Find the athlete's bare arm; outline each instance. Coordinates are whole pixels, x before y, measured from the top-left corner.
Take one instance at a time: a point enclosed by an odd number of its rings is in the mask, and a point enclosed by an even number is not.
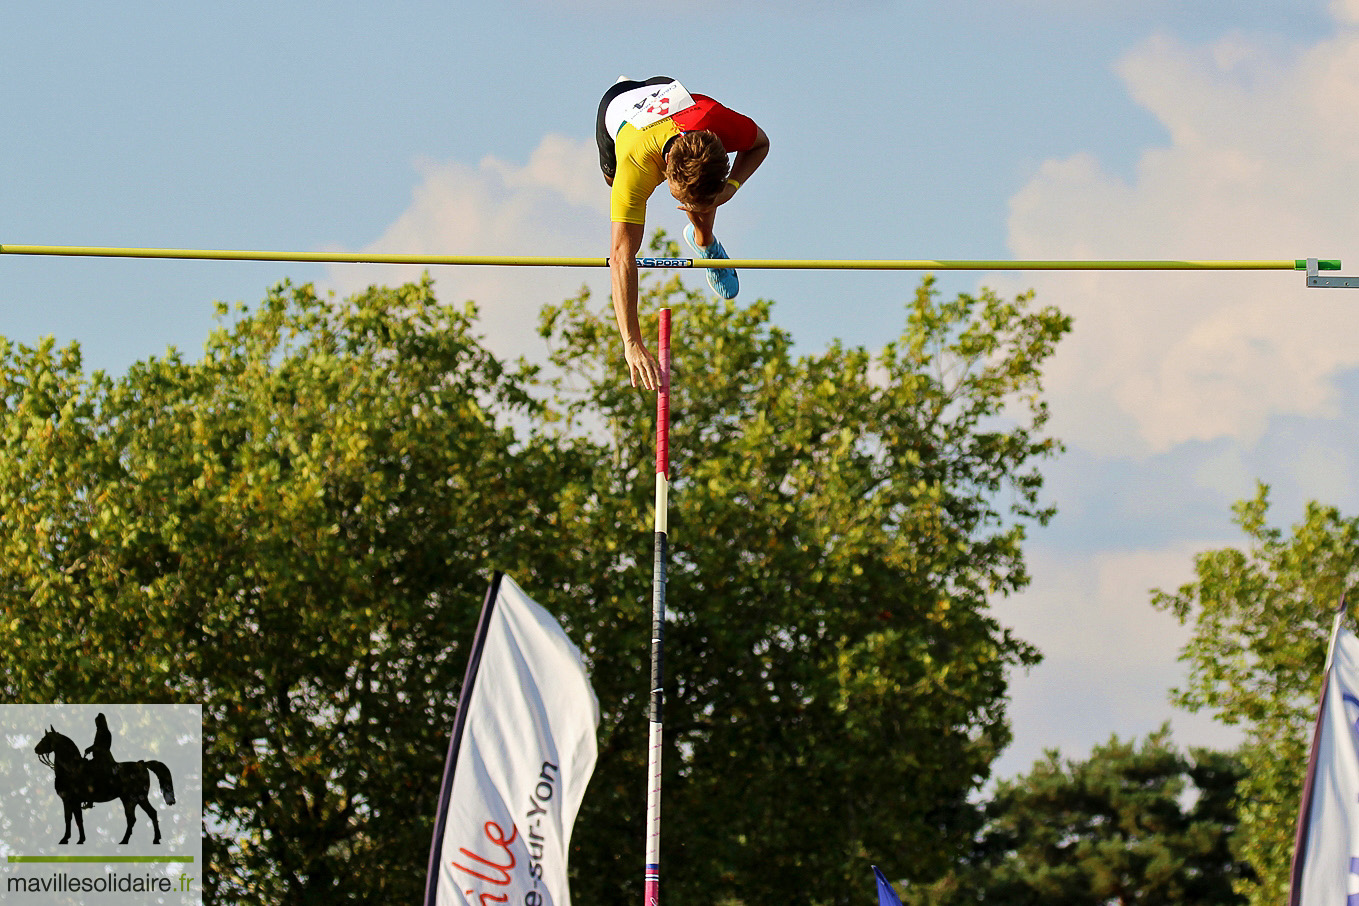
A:
[[[641,331],[638,315],[638,273],[636,258],[643,242],[644,224],[611,222],[611,247],[609,259],[612,282],[612,298],[618,326],[622,338],[632,386],[636,386],[640,377],[643,388],[655,391],[660,385],[660,370],[658,362],[647,347]]]
[[[743,185],[763,162],[769,153],[770,145],[769,139],[763,129],[756,126],[756,138],[751,148],[736,153],[728,178]],[[729,181],[710,206],[692,206],[680,205],[679,209],[691,213],[702,213],[714,210],[731,199],[737,191],[737,186]],[[700,242],[704,232],[700,229]]]

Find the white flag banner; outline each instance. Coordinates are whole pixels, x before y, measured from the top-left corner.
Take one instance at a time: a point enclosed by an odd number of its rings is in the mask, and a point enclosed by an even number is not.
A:
[[[1338,628],[1333,637],[1331,661],[1323,691],[1300,816],[1294,859],[1290,906],[1342,906],[1359,903],[1359,640],[1350,631]]]
[[[567,861],[571,832],[595,763],[599,708],[580,653],[554,618],[508,577],[496,573],[482,611],[461,696],[445,774],[431,852],[425,906],[492,906],[569,906],[567,874]]]

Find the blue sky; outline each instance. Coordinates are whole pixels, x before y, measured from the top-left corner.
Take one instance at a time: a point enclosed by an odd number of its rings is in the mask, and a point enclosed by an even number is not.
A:
[[[958,0],[953,3],[708,1],[654,8],[606,0],[494,3],[233,3],[12,4],[0,29],[0,243],[602,256],[608,233],[605,192],[590,145],[597,97],[619,75],[669,74],[755,118],[772,138],[771,158],[719,217],[718,234],[736,257],[997,258],[1015,257],[1342,258],[1359,273],[1359,237],[1350,202],[1359,187],[1359,0],[1186,3],[1181,0]],[[1297,274],[946,274],[944,290],[1026,289],[1074,314],[1077,327],[1048,370],[1055,429],[1069,450],[1046,470],[1060,516],[1030,543],[1034,588],[997,609],[1049,658],[1014,684],[1015,743],[998,768],[1014,775],[1051,746],[1078,757],[1113,733],[1139,737],[1170,719],[1181,744],[1230,744],[1232,733],[1169,706],[1183,631],[1148,606],[1149,588],[1172,588],[1190,577],[1193,552],[1236,541],[1228,509],[1261,479],[1275,486],[1276,520],[1291,525],[1311,497],[1356,509],[1359,292],[1306,290]],[[344,292],[412,276],[397,268],[0,258],[0,335],[28,344],[47,334],[82,343],[88,366],[118,371],[171,345],[194,355],[211,327],[214,300],[253,302],[284,276]],[[836,338],[877,348],[897,331],[917,274],[746,273],[742,293],[777,300],[775,316],[809,352]],[[506,355],[542,356],[533,313],[587,282],[603,293],[602,273],[468,269],[436,272],[441,297],[479,301],[489,345]],[[679,233],[680,213],[656,201],[651,224]]]

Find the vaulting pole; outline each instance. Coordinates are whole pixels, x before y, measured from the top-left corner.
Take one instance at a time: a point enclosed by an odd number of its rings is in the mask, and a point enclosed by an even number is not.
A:
[[[649,724],[648,788],[646,820],[644,906],[659,906],[660,821],[663,685],[663,647],[667,569],[669,441],[669,404],[671,365],[670,341],[671,325],[671,309],[662,309],[659,313],[659,334],[660,386],[657,397],[656,440],[656,473],[653,570],[653,602],[651,656],[651,684]]]
[[[851,270],[984,271],[1068,270],[1073,271],[1182,271],[1186,270],[1233,271],[1271,270],[1306,271],[1309,259],[1235,260],[1016,260],[982,259],[961,260],[793,259],[710,259],[638,257],[638,266],[662,268],[709,268]],[[608,258],[589,257],[496,256],[228,250],[35,245],[2,244],[0,255],[284,262],[420,265],[429,266],[456,265],[502,266],[608,267]],[[1342,269],[1340,260],[1318,259],[1318,270],[1335,271]]]

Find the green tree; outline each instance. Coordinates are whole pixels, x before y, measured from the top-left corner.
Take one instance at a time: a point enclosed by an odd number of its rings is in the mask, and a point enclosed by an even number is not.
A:
[[[621,382],[616,331],[585,295],[544,312],[559,376],[504,367],[475,342],[471,315],[438,304],[425,284],[369,291],[341,306],[286,285],[212,336],[201,361],[150,360],[118,378],[82,375],[76,351],[5,349],[0,362],[0,506],[16,515],[0,539],[0,623],[13,637],[43,641],[0,651],[0,685],[19,700],[204,701],[212,902],[301,904],[418,898],[441,764],[469,638],[491,568],[506,569],[560,618],[587,655],[603,713],[600,760],[574,836],[573,891],[582,903],[632,903],[641,893],[654,400]],[[988,293],[942,301],[927,280],[908,307],[905,331],[878,356],[840,346],[799,357],[763,302],[738,310],[665,281],[648,283],[643,305],[674,308],[676,329],[663,860],[667,897],[846,903],[872,896],[869,857],[911,878],[937,875],[973,825],[969,800],[1009,737],[1004,711],[1007,670],[1038,657],[989,615],[986,603],[1027,583],[1021,548],[1026,526],[1047,521],[1036,464],[1057,447],[1044,434],[1039,368],[1069,324],[1059,313]]]
[[[1015,906],[1092,906],[1099,904],[1195,904],[1199,906],[1236,906],[1246,899],[1232,890],[1232,880],[1250,876],[1248,868],[1234,859],[1228,842],[1236,826],[1236,791],[1245,770],[1235,755],[1195,749],[1187,758],[1173,747],[1166,727],[1137,746],[1117,739],[1096,747],[1086,761],[1065,761],[1053,750],[1024,777],[1000,783],[985,808],[986,823],[962,869],[936,884],[908,891],[907,900],[918,906],[958,906],[968,903]]]
[[[524,513],[553,506],[556,483],[570,476],[545,450],[517,441],[495,418],[531,407],[518,382],[472,340],[468,315],[436,306],[426,284],[370,291],[339,309],[304,288],[282,287],[209,339],[201,362],[187,363],[175,356],[137,364],[121,379],[81,377],[77,353],[7,348],[0,372],[4,446],[0,461],[0,510],[7,514],[0,542],[0,616],[11,639],[0,674],[7,698],[30,701],[179,701],[204,703],[207,901],[294,904],[416,899],[419,883],[409,868],[429,846],[429,819],[465,659],[460,643],[473,624],[491,565],[517,566],[514,556],[547,556]]]
[[[1359,580],[1359,519],[1343,517],[1336,508],[1309,502],[1303,518],[1289,533],[1269,525],[1268,487],[1260,485],[1254,498],[1234,505],[1235,521],[1249,539],[1244,549],[1224,548],[1196,556],[1196,579],[1172,593],[1156,592],[1153,602],[1192,627],[1192,637],[1181,655],[1190,670],[1188,685],[1177,693],[1177,702],[1191,709],[1210,708],[1223,723],[1241,727],[1246,737],[1241,756],[1248,773],[1241,785],[1240,827],[1236,851],[1253,867],[1256,877],[1239,880],[1238,889],[1249,895],[1251,904],[1276,904],[1286,898],[1297,815],[1333,615],[1344,594]]]

